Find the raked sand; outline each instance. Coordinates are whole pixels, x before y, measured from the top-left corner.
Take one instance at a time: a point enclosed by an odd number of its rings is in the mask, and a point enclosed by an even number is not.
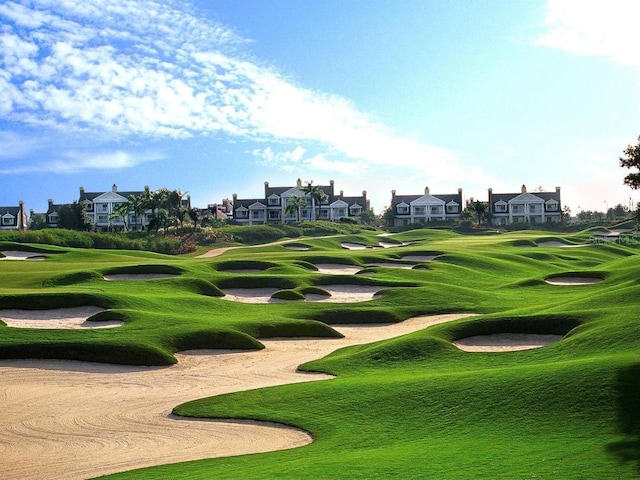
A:
[[[194,351],[177,354],[179,364],[169,367],[135,367],[52,360],[0,360],[0,476],[3,480],[56,479],[82,479],[147,466],[200,459],[263,452],[302,446],[312,441],[308,433],[274,424],[177,419],[171,416],[172,408],[186,401],[219,394],[283,384],[331,378],[325,375],[296,373],[296,367],[305,362],[322,357],[341,347],[389,338],[420,330],[434,324],[455,320],[466,315],[438,315],[413,318],[395,325],[343,326],[335,328],[346,336],[341,339],[310,339],[264,340],[265,349],[258,351]]]

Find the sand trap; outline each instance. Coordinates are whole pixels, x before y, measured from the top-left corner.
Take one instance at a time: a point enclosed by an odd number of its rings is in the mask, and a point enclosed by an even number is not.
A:
[[[354,243],[342,243],[341,246],[346,249],[351,250],[363,250],[369,247],[366,246],[366,245]]]
[[[313,302],[340,303],[352,303],[372,300],[377,293],[388,287],[378,286],[336,285],[329,286],[321,286],[321,288],[327,291],[331,296],[311,294],[305,296],[304,301]],[[281,290],[274,288],[267,288],[245,289],[224,289],[225,296],[222,299],[244,303],[271,303],[303,301],[303,300],[290,300],[271,298],[273,294]]]
[[[0,257],[0,260],[28,260],[32,261],[36,260],[44,260],[43,254],[35,252],[15,251],[1,251],[4,257]]]
[[[148,274],[111,274],[103,276],[104,280],[111,281],[122,281],[141,280],[145,280],[165,278],[174,277],[179,276],[175,274],[150,273]]]
[[[385,242],[381,241],[378,245],[384,248],[393,248],[405,246],[409,245],[406,243],[399,243]]]
[[[124,323],[117,321],[101,321],[97,322],[87,321],[88,318],[104,310],[98,307],[88,306],[84,307],[78,307],[47,310],[22,310],[18,309],[4,310],[0,310],[0,318],[10,327],[45,329],[64,329],[87,328],[108,328],[120,326]]]
[[[331,378],[325,375],[296,373],[297,365],[325,356],[338,348],[390,338],[420,330],[435,324],[456,320],[469,315],[451,315],[420,316],[394,325],[344,326],[335,327],[346,337],[339,339],[308,339],[266,340],[264,350],[247,352],[217,351],[195,351],[178,354],[178,364],[170,367],[145,368],[50,360],[0,360],[0,397],[2,401],[0,412],[0,479],[47,480],[54,478],[77,480],[148,466],[200,459],[278,450],[306,445],[312,440],[306,432],[267,423],[176,419],[170,413],[173,407],[188,400],[248,389]]]
[[[404,256],[403,255],[402,260],[411,261],[426,262],[430,262],[442,255],[407,255],[409,256]]]
[[[550,247],[571,248],[586,247],[590,245],[591,244],[566,244],[562,242],[556,241],[548,241],[544,242],[541,242],[536,244],[540,247]]]
[[[285,244],[284,247],[291,250],[298,251],[306,251],[310,250],[310,247],[305,245],[297,244]]]
[[[453,342],[456,347],[467,352],[495,352],[518,351],[539,348],[559,341],[564,337],[561,335],[539,334],[525,334],[504,333],[498,334],[475,336],[457,340]]]
[[[546,283],[553,285],[589,285],[598,283],[602,281],[602,279],[593,277],[552,277],[545,280]]]
[[[397,263],[391,262],[378,262],[380,263],[375,263],[367,264],[367,267],[377,267],[392,268],[411,269],[416,265],[412,264]]]
[[[363,269],[357,266],[350,265],[334,264],[317,264],[317,273],[327,274],[342,275],[352,275],[357,273]]]

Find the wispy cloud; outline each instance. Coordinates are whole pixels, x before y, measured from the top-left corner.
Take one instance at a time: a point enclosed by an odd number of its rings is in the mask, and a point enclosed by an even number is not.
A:
[[[0,116],[29,125],[60,130],[101,132],[116,139],[138,136],[154,138],[184,138],[201,135],[220,134],[305,148],[312,146],[323,151],[306,154],[319,167],[341,161],[341,168],[348,165],[402,165],[406,168],[432,173],[442,178],[455,178],[463,174],[456,157],[451,151],[402,137],[371,116],[360,111],[344,98],[300,87],[271,68],[250,60],[243,52],[247,40],[239,37],[229,28],[199,16],[189,4],[173,1],[86,0],[82,2],[56,0],[16,1],[0,4],[0,16],[3,20],[0,37]],[[272,153],[272,160],[283,168],[302,160],[295,155],[277,155]]]
[[[549,0],[545,22],[547,31],[534,42],[539,45],[563,50],[582,55],[607,57],[616,63],[640,68],[640,30],[637,25],[640,17],[640,3],[636,0],[596,0],[592,1],[574,0]]]
[[[96,169],[105,170],[111,170],[129,168],[145,163],[164,159],[164,155],[154,152],[148,152],[140,154],[135,154],[123,151],[96,153],[94,152],[90,153],[75,151],[70,151],[64,153],[58,157],[42,163],[19,166],[10,166],[6,168],[0,168],[0,174],[18,174],[36,172],[72,173]]]

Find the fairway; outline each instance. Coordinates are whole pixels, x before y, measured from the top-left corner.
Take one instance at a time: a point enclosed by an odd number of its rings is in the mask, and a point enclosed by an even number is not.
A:
[[[223,248],[195,257],[116,250],[102,250],[5,243],[0,251],[11,253],[0,264],[0,437],[0,479],[91,478],[106,474],[118,479],[303,478],[549,478],[638,478],[640,423],[636,400],[640,397],[640,281],[638,244],[590,244],[591,231],[565,235],[534,231],[469,234],[423,229],[381,237],[378,232],[292,239],[261,246]],[[40,261],[23,261],[34,250]]]

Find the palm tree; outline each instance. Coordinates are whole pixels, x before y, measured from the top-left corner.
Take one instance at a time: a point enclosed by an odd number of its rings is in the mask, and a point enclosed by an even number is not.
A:
[[[327,196],[320,186],[314,186],[313,181],[309,181],[303,191],[305,195],[310,197],[312,202],[312,213],[315,218],[311,218],[316,220],[319,216],[320,207],[321,203],[327,199]]]
[[[111,219],[116,219],[122,217],[124,225],[124,230],[127,231],[128,229],[128,225],[127,221],[129,213],[132,211],[133,207],[129,200],[127,200],[119,205],[117,208],[115,208],[111,216]]]
[[[295,212],[298,223],[300,220],[301,208],[305,207],[306,203],[305,199],[296,195],[292,195],[292,196],[288,198],[285,208],[285,214],[290,215]]]
[[[487,202],[482,202],[477,200],[467,206],[467,210],[468,210],[474,213],[477,220],[478,225],[481,225],[485,220],[489,220],[492,216],[489,210],[489,206]]]
[[[198,208],[189,208],[191,209],[187,210],[187,214],[193,223],[193,231],[195,232],[196,228],[201,216],[200,211]]]

